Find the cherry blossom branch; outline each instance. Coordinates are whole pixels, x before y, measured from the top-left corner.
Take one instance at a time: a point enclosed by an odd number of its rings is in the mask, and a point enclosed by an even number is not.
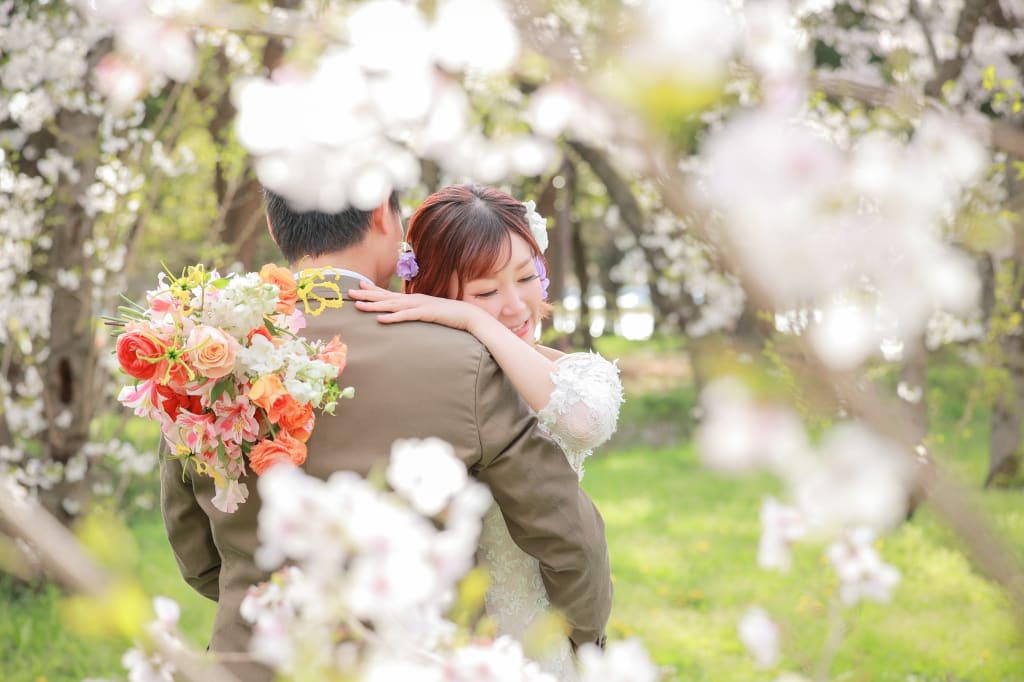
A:
[[[838,589],[831,597],[828,614],[828,632],[816,669],[815,678],[816,682],[827,682],[832,665],[840,648],[845,634],[845,630],[843,617],[844,611],[842,600]]]
[[[818,72],[811,75],[810,86],[820,90],[828,95],[838,97],[850,97],[874,106],[890,108],[913,115],[919,114],[927,108],[942,108],[941,104],[933,100],[925,98],[918,92],[909,88],[870,85]],[[1024,130],[1006,121],[983,118],[979,116],[969,119],[964,119],[964,123],[986,138],[992,146],[1011,154],[1024,157]]]
[[[309,34],[326,35],[331,34],[332,22],[318,22],[305,17],[298,13],[277,7],[271,12],[263,12],[243,7],[233,2],[223,2],[216,5],[210,4],[186,19],[192,27],[214,28],[242,34],[282,38],[292,38]]]
[[[929,26],[917,0],[910,0],[909,7],[909,13],[919,26],[925,41],[931,61],[937,72],[939,68],[940,61]]]
[[[1004,587],[1009,595],[1019,626],[1024,630],[1024,568],[1013,552],[996,534],[978,509],[968,501],[968,492],[950,479],[931,458],[921,461],[916,454],[918,442],[911,420],[901,418],[905,413],[903,406],[852,374],[842,374],[834,370],[822,360],[803,335],[793,338],[809,366],[807,376],[818,377],[819,383],[830,386],[848,407],[850,413],[871,429],[897,443],[908,458],[919,464],[919,487],[926,494],[938,516],[959,535],[970,554],[984,573]],[[708,230],[709,219],[686,194],[687,178],[678,169],[668,169],[663,195],[666,205],[680,218],[701,217],[692,222],[696,231],[719,248],[723,262],[740,282],[744,290],[758,308],[772,311],[779,307],[762,284],[754,279],[742,265],[727,235],[716,232],[713,239]]]
[[[858,419],[874,431],[895,441],[910,460],[918,463],[920,474],[918,484],[929,497],[938,516],[959,535],[981,570],[1007,590],[1019,625],[1024,630],[1024,568],[1004,542],[999,540],[981,513],[968,502],[967,492],[948,478],[933,460],[920,461],[916,453],[919,434],[912,428],[912,420],[900,418],[906,411],[903,406],[850,374],[840,374],[822,360],[804,336],[795,339],[810,368],[806,375],[817,377],[818,383],[831,386]],[[774,310],[779,308],[766,286],[756,280],[740,261],[738,251],[725,234],[711,233],[709,216],[688,196],[689,178],[676,165],[656,163],[671,146],[655,136],[635,143],[652,159],[652,177],[659,177],[664,204],[679,218],[687,221],[706,243],[715,245],[725,268],[735,276],[756,308]],[[820,73],[811,73],[809,85],[833,96],[851,97],[876,106],[885,106],[913,115],[931,107],[942,108],[939,103],[914,90],[874,86]],[[973,126],[997,148],[1024,157],[1024,132],[1006,122],[977,118],[964,121]],[[548,58],[556,72],[571,76],[574,68],[572,61],[561,54],[551,54],[535,43],[535,48]],[[592,91],[592,98],[613,114],[619,109]],[[521,17],[518,21],[522,35],[530,36]]]
[[[948,81],[956,79],[962,70],[971,52],[974,36],[989,2],[982,0],[968,0],[961,10],[955,31],[956,47],[954,54],[951,58],[936,64],[937,68],[934,77],[925,87],[925,92],[928,96],[935,97],[939,95],[944,84]]]

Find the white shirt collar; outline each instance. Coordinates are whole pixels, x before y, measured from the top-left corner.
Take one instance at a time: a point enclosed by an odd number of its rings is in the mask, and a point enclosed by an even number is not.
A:
[[[372,280],[364,275],[354,271],[342,268],[334,267],[324,267],[323,270],[326,273],[332,273],[357,279],[366,282],[372,286],[376,286]]]

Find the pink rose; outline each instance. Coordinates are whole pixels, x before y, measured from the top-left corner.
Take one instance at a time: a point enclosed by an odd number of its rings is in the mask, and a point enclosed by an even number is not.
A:
[[[202,375],[208,378],[218,379],[230,373],[233,369],[239,344],[234,338],[219,329],[205,325],[198,325],[189,334],[187,346],[191,349],[189,355],[193,367]]]

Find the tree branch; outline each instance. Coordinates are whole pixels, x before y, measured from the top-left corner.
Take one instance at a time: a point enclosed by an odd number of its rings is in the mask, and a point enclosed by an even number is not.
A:
[[[909,7],[909,13],[919,26],[923,34],[933,67],[938,71],[940,65],[940,61],[931,32],[930,28],[917,0],[910,0]]]
[[[892,108],[911,115],[918,115],[927,109],[943,110],[942,106],[933,100],[926,99],[919,93],[907,88],[894,88],[864,84],[818,72],[810,77],[810,86],[834,97],[851,97],[872,106]],[[986,139],[991,146],[1016,156],[1024,156],[1024,130],[1008,122],[996,119],[979,118],[965,119],[964,123],[980,136]]]
[[[852,374],[839,373],[823,362],[804,336],[794,338],[810,370],[809,374],[825,385],[831,385],[848,407],[848,411],[872,430],[898,444],[903,454],[918,466],[920,488],[927,496],[938,516],[957,533],[982,572],[1003,586],[1010,598],[1019,627],[1024,629],[1024,567],[1010,548],[998,538],[979,510],[968,502],[967,492],[949,478],[931,458],[921,463],[916,453],[917,433],[910,419],[905,418],[906,407]],[[669,167],[663,198],[667,206],[678,216],[703,216],[703,220],[694,220],[694,229],[719,246],[724,262],[739,280],[747,294],[760,309],[773,310],[779,308],[765,287],[751,276],[737,255],[737,249],[729,241],[727,235],[719,235],[712,241],[706,231],[707,216],[697,209],[685,190],[688,184],[682,171]]]
[[[948,81],[956,80],[960,75],[972,48],[974,36],[989,2],[985,0],[966,0],[960,14],[955,32],[956,42],[956,49],[954,55],[949,59],[937,64],[937,69],[935,75],[925,86],[925,94],[930,97],[938,97],[941,93],[943,85]],[[917,2],[913,2],[911,6],[912,12]]]
[[[646,244],[645,218],[642,210],[627,181],[615,168],[606,153],[579,140],[569,139],[567,144],[591,169],[607,189],[611,200],[619,209],[622,220],[634,237],[645,258],[650,270],[650,296],[656,310],[663,315],[673,309],[673,303],[657,288],[658,263],[662,255]],[[687,320],[693,318],[693,310],[681,311],[683,320]]]
[[[44,567],[53,574],[62,585],[77,593],[102,599],[113,582],[83,549],[71,532],[41,506],[29,497],[22,498],[12,493],[13,484],[0,474],[0,520],[12,533],[32,547]],[[232,674],[218,664],[206,664],[193,652],[173,646],[159,638],[153,638],[153,644],[162,656],[173,663],[184,678],[196,682],[239,682]]]

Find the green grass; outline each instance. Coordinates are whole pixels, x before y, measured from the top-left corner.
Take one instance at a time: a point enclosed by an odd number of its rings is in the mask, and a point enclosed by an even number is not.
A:
[[[724,478],[701,469],[687,437],[692,431],[693,387],[683,384],[629,394],[622,417],[623,437],[588,463],[584,485],[601,510],[606,521],[616,592],[609,634],[613,638],[639,637],[666,672],[665,680],[772,682],[784,668],[813,677],[826,639],[835,580],[818,546],[798,547],[790,573],[764,572],[756,566],[760,502],[764,495],[781,493],[778,482],[767,478]],[[829,672],[834,682],[1004,682],[1024,680],[1024,641],[1013,623],[1004,593],[974,570],[950,533],[924,506],[909,523],[881,542],[881,554],[904,575],[891,604],[864,603],[843,612],[845,634]],[[88,639],[68,631],[60,615],[61,592],[48,584],[27,591],[0,580],[0,682],[81,680],[86,677],[122,678],[120,658],[128,642]],[[988,411],[982,406],[958,429],[972,372],[946,362],[931,369],[929,398],[935,456],[964,484],[974,503],[987,513],[999,534],[1024,553],[1024,499],[1019,489],[978,490],[985,471]],[[168,595],[182,604],[182,628],[194,645],[203,648],[212,623],[213,605],[192,592],[180,579],[156,511],[132,513],[129,526],[139,550],[133,573],[149,595]],[[765,608],[783,627],[785,656],[779,670],[756,670],[735,633],[738,620],[751,604]],[[617,349],[624,355],[662,358],[680,349],[659,342]],[[672,444],[656,447],[642,444],[651,433],[671,436],[652,440]],[[642,364],[633,376],[644,380]]]
[[[829,621],[827,614],[835,582],[830,568],[822,564],[821,547],[799,547],[790,573],[765,572],[756,567],[760,497],[779,492],[771,479],[727,479],[702,470],[689,446],[675,449],[619,451],[588,464],[585,486],[604,513],[617,592],[609,631],[612,637],[637,636],[646,644],[657,662],[671,670],[667,680],[774,680],[776,671],[755,670],[736,635],[736,624],[749,605],[761,605],[783,626],[786,657],[781,667],[811,675],[817,666]],[[833,680],[914,682],[955,680],[1006,681],[1024,679],[1024,651],[1002,592],[979,576],[950,541],[949,533],[924,509],[882,544],[882,555],[905,576],[890,604],[863,603],[844,612],[847,633],[831,670]],[[1018,547],[1024,546],[1024,517],[1018,494],[996,492],[984,495],[983,504]]]
[[[77,681],[88,678],[124,679],[121,656],[132,644],[124,639],[84,637],[69,631],[64,622],[61,607],[64,596],[58,588],[47,583],[13,587],[9,579],[0,577],[0,680],[7,682]],[[139,553],[131,572],[149,596],[163,595],[175,599],[182,608],[181,626],[187,640],[200,650],[204,649],[213,622],[214,604],[192,591],[181,579],[158,513],[150,512],[132,516],[131,532]]]

